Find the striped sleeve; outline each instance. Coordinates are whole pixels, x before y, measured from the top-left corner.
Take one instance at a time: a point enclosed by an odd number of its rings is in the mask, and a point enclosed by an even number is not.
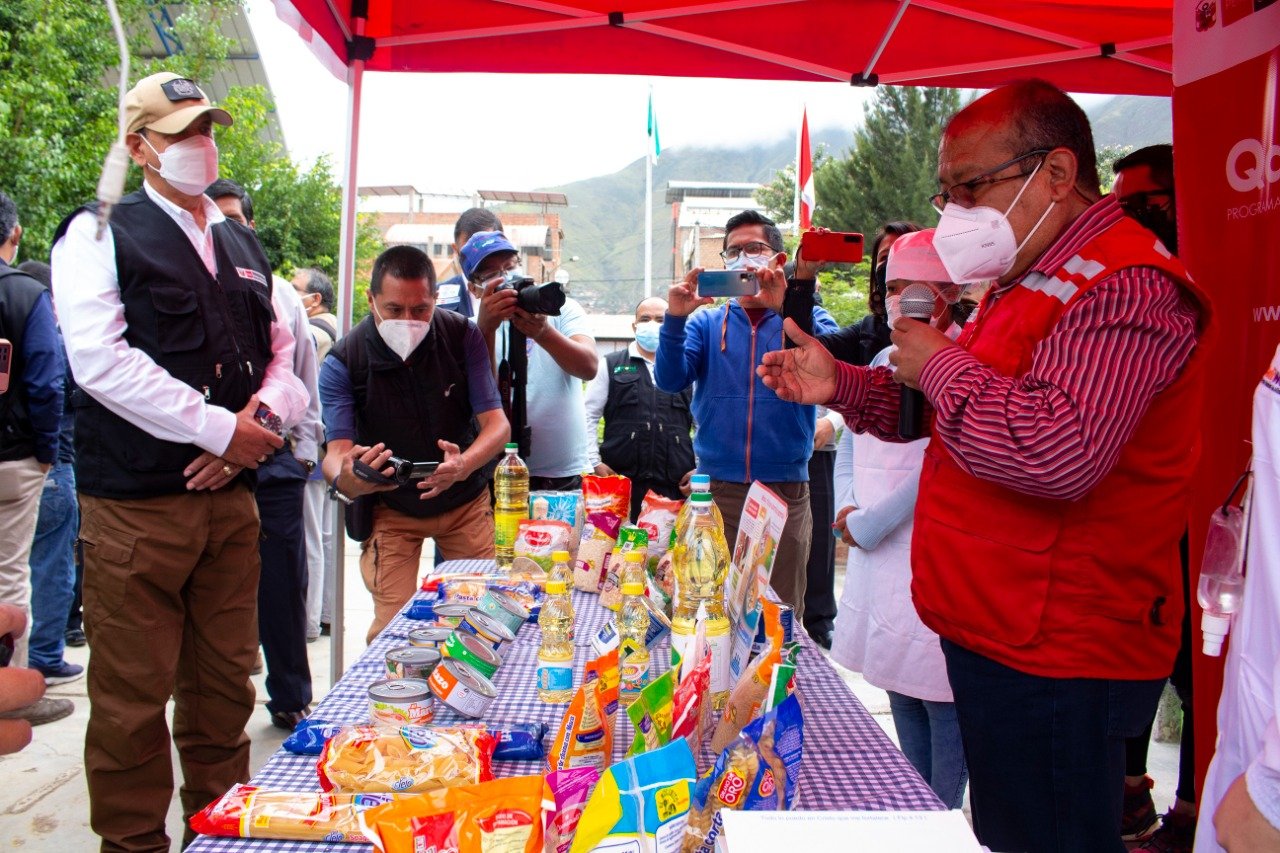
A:
[[[902,386],[894,381],[892,371],[887,367],[862,367],[837,360],[836,391],[827,407],[843,416],[847,427],[858,433],[869,433],[885,441],[897,442],[902,440],[898,434],[898,414]]]
[[[1129,268],[1098,283],[1065,312],[1052,333],[1035,347],[1030,371],[1016,379],[999,374],[962,350],[950,348],[931,359],[921,374],[921,386],[937,413],[933,428],[958,464],[971,475],[1035,496],[1073,500],[1085,495],[1110,471],[1153,398],[1177,378],[1196,343],[1197,312],[1170,278],[1152,268]]]

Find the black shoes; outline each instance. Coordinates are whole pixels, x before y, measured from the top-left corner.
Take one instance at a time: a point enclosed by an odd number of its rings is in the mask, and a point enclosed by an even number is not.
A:
[[[297,725],[308,717],[311,712],[310,706],[308,706],[298,711],[277,711],[270,714],[271,721],[274,726],[289,732],[294,731]]]

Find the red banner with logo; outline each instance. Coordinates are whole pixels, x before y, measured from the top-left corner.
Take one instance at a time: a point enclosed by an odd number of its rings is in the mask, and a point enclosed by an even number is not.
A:
[[[1252,395],[1280,340],[1280,113],[1277,91],[1280,80],[1280,3],[1276,0],[1181,0],[1174,9],[1174,147],[1180,254],[1194,277],[1212,295],[1218,330],[1212,346],[1204,411],[1192,414],[1202,420],[1203,451],[1194,485],[1191,530],[1192,582],[1197,580],[1207,522],[1214,507],[1222,503],[1248,462]],[[1201,653],[1200,610],[1193,596],[1193,667],[1197,788],[1201,786],[1216,742],[1217,705],[1222,685],[1222,658],[1210,658]]]

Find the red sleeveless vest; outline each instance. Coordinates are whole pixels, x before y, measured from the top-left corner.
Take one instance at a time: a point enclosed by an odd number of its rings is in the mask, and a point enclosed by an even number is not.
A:
[[[1198,344],[1175,382],[1155,396],[1111,470],[1089,493],[1073,501],[1028,495],[965,473],[935,435],[929,444],[922,470],[912,546],[912,595],[923,622],[944,638],[1014,669],[1039,676],[1148,680],[1168,676],[1181,638],[1182,584],[1177,545],[1186,525],[1188,485],[1199,454],[1198,431],[1204,347]],[[1126,217],[1095,237],[1049,277],[1033,272],[989,307],[984,305],[958,342],[973,356],[1005,376],[1018,377],[1029,371],[1035,347],[1052,332],[1062,314],[1095,284],[1128,267],[1153,267],[1171,276],[1200,307],[1201,345],[1210,320],[1210,304],[1179,262],[1158,251],[1150,233]]]

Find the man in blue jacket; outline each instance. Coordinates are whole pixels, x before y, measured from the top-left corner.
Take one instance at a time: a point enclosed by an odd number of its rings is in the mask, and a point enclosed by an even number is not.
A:
[[[694,384],[693,411],[699,427],[694,439],[699,472],[710,475],[713,495],[724,516],[727,540],[732,548],[746,495],[752,481],[761,481],[788,503],[789,513],[772,571],[771,584],[783,601],[793,607],[796,620],[802,620],[808,556],[812,530],[807,467],[814,443],[815,407],[781,401],[754,373],[764,353],[781,347],[782,318],[752,296],[739,297],[710,310],[693,312],[715,300],[697,295],[697,274],[703,270],[695,269],[669,290],[669,306],[661,329],[654,373],[659,389],[675,394]],[[787,260],[778,226],[758,212],[747,210],[728,219],[722,256],[728,269],[777,267]],[[836,331],[837,323],[824,308],[813,308],[814,334]]]

